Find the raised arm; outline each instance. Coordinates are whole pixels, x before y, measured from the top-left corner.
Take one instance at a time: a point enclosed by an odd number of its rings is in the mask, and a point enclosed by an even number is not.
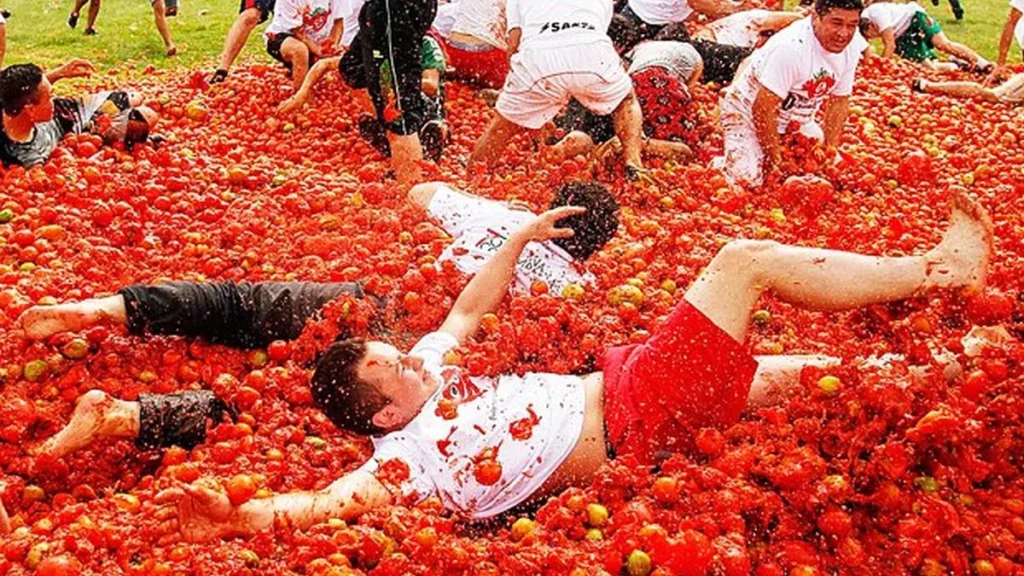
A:
[[[316,492],[299,492],[283,494],[263,500],[252,500],[240,506],[233,506],[224,492],[193,484],[166,490],[157,495],[156,502],[165,506],[157,514],[163,520],[164,542],[180,539],[191,542],[201,542],[223,537],[252,535],[273,525],[276,516],[285,517],[299,529],[306,529],[315,524],[334,518],[350,521],[371,509],[392,503],[393,499],[389,491],[370,473],[358,470],[339,479],[323,490]]]
[[[583,213],[585,209],[577,207],[561,207],[546,212],[511,234],[507,241],[466,286],[456,301],[451,311],[439,330],[451,334],[461,343],[478,329],[481,317],[485,314],[492,312],[499,306],[504,297],[513,278],[516,265],[521,252],[529,242],[571,237],[573,233],[571,229],[557,228],[556,224],[561,219],[569,216]]]
[[[760,26],[760,30],[780,31],[794,22],[803,18],[804,14],[797,12],[779,12],[770,14],[761,21]]]

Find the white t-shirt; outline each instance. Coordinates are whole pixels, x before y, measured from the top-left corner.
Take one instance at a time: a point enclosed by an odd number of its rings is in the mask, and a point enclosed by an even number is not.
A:
[[[1017,21],[1014,31],[1014,35],[1019,47],[1024,51],[1024,16]],[[1024,13],[1024,0],[1010,0],[1010,6],[1022,13]]]
[[[507,50],[506,36],[507,32],[506,13],[506,0],[461,0],[458,5],[458,9],[452,32],[466,35],[481,39],[491,45],[502,50]]]
[[[360,28],[359,19],[360,11],[367,0],[341,0],[343,12],[344,29],[341,41],[341,45],[345,47],[350,47]]]
[[[373,439],[374,455],[360,470],[372,473],[389,460],[397,459],[409,466],[410,478],[400,486],[405,496],[420,500],[437,494],[447,508],[475,518],[487,518],[501,513],[524,501],[541,487],[573,450],[581,435],[584,416],[585,394],[580,377],[533,373],[522,376],[504,375],[497,379],[466,377],[458,367],[441,365],[444,354],[458,345],[455,338],[445,332],[434,332],[423,337],[409,353],[424,360],[424,367],[440,384],[418,415],[401,430]],[[501,466],[500,480],[491,485],[480,484],[474,474],[478,459],[486,450],[497,450],[496,460]],[[455,418],[446,419],[438,407],[443,398],[457,404]]]
[[[442,4],[439,5],[431,28],[444,38],[450,37],[453,28],[457,19],[459,11],[459,2],[452,2],[454,3]]]
[[[464,195],[441,185],[434,194],[427,211],[454,240],[442,253],[437,262],[451,260],[460,271],[467,274],[474,274],[480,271],[502,246],[511,233],[536,217],[533,213],[521,210],[513,210],[502,204],[491,200]],[[551,242],[531,242],[524,249],[517,263],[513,289],[527,292],[534,281],[540,280],[546,282],[550,295],[559,296],[566,285],[573,283],[585,285],[594,282],[594,277],[580,267],[566,251]]]
[[[507,5],[508,29],[522,28],[522,34],[520,42],[521,49],[532,48],[544,48],[578,44],[594,41],[609,40],[607,33],[613,14],[612,0],[508,0]]]
[[[707,27],[713,32],[716,43],[751,48],[756,46],[760,36],[760,27],[762,22],[772,15],[771,11],[759,9],[738,12],[712,22]]]
[[[903,3],[882,2],[872,4],[863,10],[862,17],[867,19],[881,31],[892,28],[895,38],[905,33],[910,26],[915,15],[919,12],[926,12],[921,6],[914,2]]]
[[[343,18],[349,11],[351,0],[278,0],[275,5],[273,19],[266,29],[265,36],[268,40],[279,34],[300,32],[314,42],[322,43],[328,39],[335,20]]]
[[[628,0],[628,6],[644,23],[655,25],[665,25],[685,21],[694,11],[686,0]]]
[[[659,67],[664,68],[685,83],[690,80],[697,67],[703,63],[700,55],[692,45],[684,42],[670,41],[651,41],[640,42],[625,58],[630,62],[627,72],[631,75],[652,67]]]
[[[792,121],[803,125],[812,122],[823,101],[829,96],[846,96],[851,94],[857,65],[867,43],[858,32],[843,53],[832,53],[824,49],[815,37],[809,17],[796,22],[773,36],[751,56],[752,62],[728,88],[723,101],[723,115],[738,117],[753,127],[752,107],[760,84],[783,100],[777,126],[780,133],[784,133]]]

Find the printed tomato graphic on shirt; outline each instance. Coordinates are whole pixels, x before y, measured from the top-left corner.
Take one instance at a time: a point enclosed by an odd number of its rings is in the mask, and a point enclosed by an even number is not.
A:
[[[461,369],[450,367],[442,370],[443,387],[441,391],[442,397],[457,404],[463,404],[471,401],[481,396],[484,392],[466,376]]]
[[[302,17],[303,23],[301,29],[310,32],[315,32],[325,27],[330,14],[327,10],[321,7],[312,8],[307,5],[303,10]]]
[[[813,77],[802,85],[800,89],[806,93],[808,98],[813,100],[828,93],[836,83],[836,79],[824,68],[818,71]]]

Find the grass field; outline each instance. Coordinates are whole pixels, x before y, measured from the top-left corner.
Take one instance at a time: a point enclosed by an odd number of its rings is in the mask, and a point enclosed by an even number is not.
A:
[[[98,36],[87,37],[82,34],[85,19],[84,10],[79,28],[71,31],[65,22],[71,7],[70,0],[0,0],[0,6],[15,13],[8,24],[8,63],[31,61],[50,66],[74,57],[85,57],[105,68],[129,61],[161,67],[212,67],[220,51],[224,36],[237,12],[238,0],[181,0],[179,16],[170,19],[172,34],[180,53],[175,59],[167,59],[153,23],[152,11],[147,0],[104,0],[97,24]],[[955,21],[945,0],[937,8],[925,0],[926,10],[939,19],[950,38],[969,44],[991,59],[995,57],[1002,27],[1009,9],[1007,0],[965,0],[966,18],[960,22]],[[268,58],[263,51],[261,34],[257,33],[251,37],[243,58]]]

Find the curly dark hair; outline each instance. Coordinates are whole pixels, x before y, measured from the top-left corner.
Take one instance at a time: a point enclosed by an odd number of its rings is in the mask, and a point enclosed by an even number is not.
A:
[[[381,435],[386,431],[372,423],[373,416],[388,404],[389,400],[373,385],[359,378],[357,372],[359,364],[366,354],[367,348],[366,341],[361,338],[351,338],[335,342],[330,346],[317,363],[311,382],[311,390],[314,403],[328,418],[338,428],[362,435]]]
[[[32,103],[36,95],[39,86],[44,78],[42,70],[34,64],[18,64],[7,67],[0,72],[0,106],[3,112],[9,116],[15,116],[21,113],[24,107]]]
[[[558,226],[574,229],[574,236],[567,238],[559,238],[551,241],[567,252],[575,259],[583,261],[600,249],[615,235],[619,222],[619,203],[603,184],[595,181],[576,181],[564,184],[557,192],[550,205],[551,209],[563,206],[577,206],[586,208],[586,213],[568,217],[559,221]]]

